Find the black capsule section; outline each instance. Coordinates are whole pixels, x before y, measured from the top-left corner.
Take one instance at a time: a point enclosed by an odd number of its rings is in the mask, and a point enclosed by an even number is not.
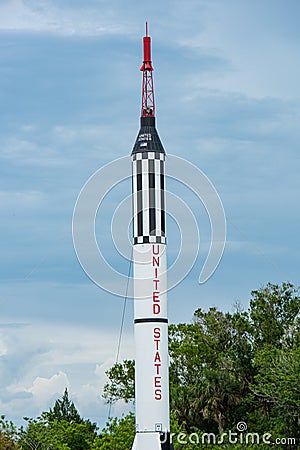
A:
[[[139,152],[150,152],[154,151],[160,153],[165,153],[164,149],[156,129],[155,126],[155,117],[141,117],[141,126],[132,151],[132,154]]]

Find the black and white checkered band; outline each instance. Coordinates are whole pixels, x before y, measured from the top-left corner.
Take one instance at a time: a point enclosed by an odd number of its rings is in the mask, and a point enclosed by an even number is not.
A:
[[[134,237],[133,241],[134,245],[139,244],[151,243],[160,244],[166,244],[166,237],[162,236],[137,236],[139,237]]]
[[[156,152],[139,152],[132,155],[133,183],[133,244],[156,243],[166,244],[165,229],[165,208],[164,177],[164,154]]]
[[[164,153],[156,152],[150,152],[145,151],[141,152],[132,154],[132,159],[133,161],[137,160],[148,159],[155,159],[163,161],[165,160],[165,155]]]

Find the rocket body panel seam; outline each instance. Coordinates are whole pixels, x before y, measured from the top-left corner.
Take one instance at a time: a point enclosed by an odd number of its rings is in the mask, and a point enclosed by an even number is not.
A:
[[[140,318],[134,319],[134,324],[145,323],[168,323],[168,319],[166,318],[158,318],[152,317],[154,318]]]

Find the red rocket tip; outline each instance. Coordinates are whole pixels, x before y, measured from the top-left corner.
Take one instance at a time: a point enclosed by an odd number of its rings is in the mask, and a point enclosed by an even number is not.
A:
[[[143,73],[142,96],[142,113],[141,117],[154,117],[155,108],[154,101],[154,91],[152,75],[153,68],[151,58],[151,38],[148,34],[148,23],[146,20],[146,34],[143,38],[143,63],[140,69]]]
[[[151,61],[151,39],[149,35],[148,37],[148,23],[146,20],[146,36],[144,36],[143,41],[143,64],[141,68],[141,71],[148,70],[152,71],[153,69]]]

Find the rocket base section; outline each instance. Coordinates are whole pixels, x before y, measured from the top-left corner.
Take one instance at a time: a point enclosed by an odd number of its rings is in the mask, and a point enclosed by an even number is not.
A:
[[[132,450],[174,450],[173,444],[170,441],[170,433],[145,432],[136,433],[133,445]]]
[[[153,433],[150,432],[146,433],[136,433],[133,445],[132,450],[162,450],[159,433],[155,432]]]

